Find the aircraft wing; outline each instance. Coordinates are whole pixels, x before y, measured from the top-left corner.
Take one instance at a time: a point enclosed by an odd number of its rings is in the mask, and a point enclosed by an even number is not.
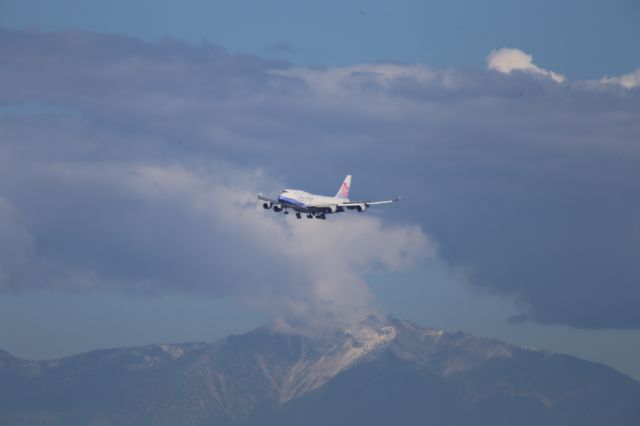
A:
[[[400,201],[401,197],[397,197],[397,198],[390,200],[372,200],[352,201],[350,200],[349,202],[341,203],[342,206],[349,207],[355,207],[363,205],[363,204],[368,206],[372,205],[376,205],[387,204],[396,202]]]

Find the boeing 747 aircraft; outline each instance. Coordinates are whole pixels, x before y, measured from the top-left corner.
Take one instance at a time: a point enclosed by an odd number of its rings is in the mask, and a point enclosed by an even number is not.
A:
[[[366,201],[353,201],[348,198],[351,184],[351,175],[347,175],[335,197],[316,195],[301,190],[289,189],[284,189],[276,199],[271,199],[260,194],[258,195],[258,199],[262,201],[264,209],[272,209],[276,212],[283,211],[284,214],[289,214],[289,210],[293,210],[297,218],[301,219],[301,213],[305,213],[308,218],[326,219],[326,214],[338,213],[347,210],[354,210],[361,212],[367,210],[370,205],[388,204],[399,201],[400,197],[390,200]]]

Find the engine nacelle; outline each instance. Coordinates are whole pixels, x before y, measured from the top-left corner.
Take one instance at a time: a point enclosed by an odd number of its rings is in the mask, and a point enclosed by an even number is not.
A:
[[[280,212],[282,209],[283,208],[276,205],[275,206],[274,204],[273,209],[276,212]]]
[[[368,209],[369,205],[365,203],[361,203],[356,206],[356,210],[359,212],[363,212]]]
[[[273,207],[272,203],[268,202],[264,202],[266,203],[262,203],[264,204],[262,205],[264,209],[271,209]]]
[[[331,213],[336,213],[338,210],[338,206],[336,205],[331,205],[329,208]]]

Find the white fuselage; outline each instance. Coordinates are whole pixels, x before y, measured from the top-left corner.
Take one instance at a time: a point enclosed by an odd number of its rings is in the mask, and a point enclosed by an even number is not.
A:
[[[298,210],[305,211],[309,208],[313,208],[335,206],[339,206],[344,203],[349,202],[349,200],[335,197],[312,194],[305,191],[292,189],[284,189],[277,198],[279,202],[288,207]]]

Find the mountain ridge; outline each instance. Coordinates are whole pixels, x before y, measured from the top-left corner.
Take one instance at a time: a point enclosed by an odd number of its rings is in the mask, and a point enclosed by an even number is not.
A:
[[[524,348],[462,332],[430,329],[409,321],[388,318],[370,320],[353,330],[338,330],[318,335],[287,334],[272,327],[264,327],[239,335],[231,335],[212,343],[160,344],[129,348],[103,349],[49,361],[26,361],[0,350],[0,424],[20,425],[37,423],[60,424],[214,424],[229,425],[358,424],[375,425],[389,424],[393,410],[397,424],[416,424],[415,419],[455,425],[500,424],[501,419],[524,424],[523,413],[536,424],[609,424],[605,420],[618,419],[617,425],[640,425],[640,383],[606,366],[551,352]]]

